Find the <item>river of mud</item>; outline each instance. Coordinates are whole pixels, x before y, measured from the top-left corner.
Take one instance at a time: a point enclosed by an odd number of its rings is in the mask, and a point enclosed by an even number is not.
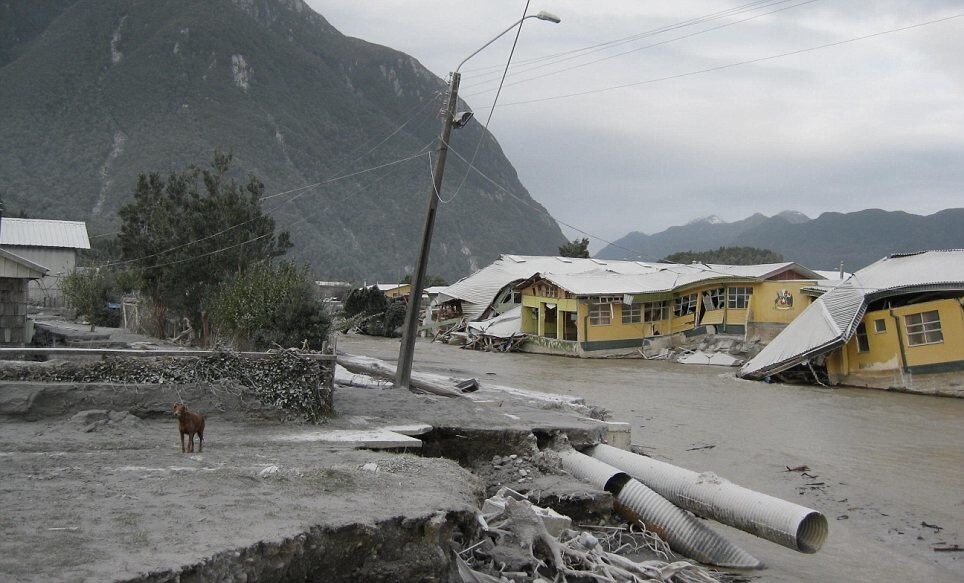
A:
[[[502,354],[468,351],[422,340],[417,344],[414,370],[477,379],[481,382],[584,397],[588,403],[608,408],[614,420],[632,423],[633,441],[649,455],[696,471],[711,471],[738,484],[822,511],[830,522],[830,535],[822,550],[813,555],[800,554],[727,527],[717,527],[768,567],[750,576],[761,582],[820,581],[964,581],[964,551],[950,550],[964,545],[964,400],[859,389],[794,386],[743,381],[734,377],[732,369],[629,359],[588,360],[525,354]],[[399,345],[397,340],[355,336],[339,336],[338,350],[395,362]],[[806,473],[786,471],[803,464],[809,468]]]

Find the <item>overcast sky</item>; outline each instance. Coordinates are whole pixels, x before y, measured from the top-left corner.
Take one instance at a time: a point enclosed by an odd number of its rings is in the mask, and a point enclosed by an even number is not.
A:
[[[653,233],[712,213],[730,222],[760,211],[768,216],[791,208],[815,217],[824,212],[879,208],[927,214],[964,203],[964,17],[785,56],[781,55],[964,14],[961,0],[849,0],[738,1],[531,0],[529,14],[547,10],[562,18],[560,25],[528,18],[524,24],[509,75],[489,126],[532,195],[558,219],[610,242],[634,230]],[[522,16],[526,0],[305,0],[343,33],[404,51],[444,79],[460,61]],[[461,94],[483,122],[513,41],[512,32],[463,65]],[[570,239],[582,235],[563,226]],[[593,252],[606,244],[594,239]]]

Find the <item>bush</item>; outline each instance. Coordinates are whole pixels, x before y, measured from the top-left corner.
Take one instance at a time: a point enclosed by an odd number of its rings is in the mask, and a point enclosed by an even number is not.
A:
[[[282,262],[276,266],[266,263],[256,265],[220,289],[211,306],[211,317],[217,330],[228,337],[232,346],[238,349],[265,349],[275,347],[305,347],[318,350],[328,337],[331,326],[331,318],[322,303],[315,298],[314,285],[308,276],[306,266],[300,270],[288,262]]]
[[[76,311],[77,317],[85,316],[92,327],[97,325],[101,326],[116,327],[120,322],[120,315],[118,311],[109,309],[108,304],[116,301],[118,295],[114,289],[112,274],[105,268],[84,268],[76,269],[66,276],[61,283],[61,290],[68,305]]]

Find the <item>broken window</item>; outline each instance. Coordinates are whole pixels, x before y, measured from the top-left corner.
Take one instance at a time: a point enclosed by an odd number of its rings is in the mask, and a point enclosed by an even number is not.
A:
[[[610,325],[612,322],[612,303],[594,303],[590,305],[589,314],[590,324],[596,326]]]
[[[696,309],[697,299],[697,294],[694,293],[676,298],[674,301],[674,314],[676,317],[694,313]]]
[[[869,352],[870,348],[865,323],[862,322],[858,324],[856,332],[857,347],[858,353]]]
[[[919,313],[904,316],[908,342],[909,346],[938,343],[943,342],[943,338],[938,310]]]
[[[724,306],[725,292],[725,288],[719,288],[715,289],[707,290],[703,292],[703,304],[706,310],[713,310],[722,309]]]
[[[752,287],[729,287],[727,290],[727,307],[730,309],[746,309],[749,305],[750,299],[752,295],[753,289]]]
[[[631,305],[623,304],[622,307],[622,323],[625,324],[642,323],[642,303],[632,303]]]
[[[668,307],[666,301],[659,301],[657,302],[647,302],[645,305],[645,322],[654,322],[668,320]]]

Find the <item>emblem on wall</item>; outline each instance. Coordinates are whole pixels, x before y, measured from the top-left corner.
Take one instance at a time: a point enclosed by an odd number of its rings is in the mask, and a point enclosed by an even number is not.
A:
[[[777,297],[774,301],[774,308],[781,310],[790,310],[793,306],[793,295],[786,289],[782,289],[777,293]]]

